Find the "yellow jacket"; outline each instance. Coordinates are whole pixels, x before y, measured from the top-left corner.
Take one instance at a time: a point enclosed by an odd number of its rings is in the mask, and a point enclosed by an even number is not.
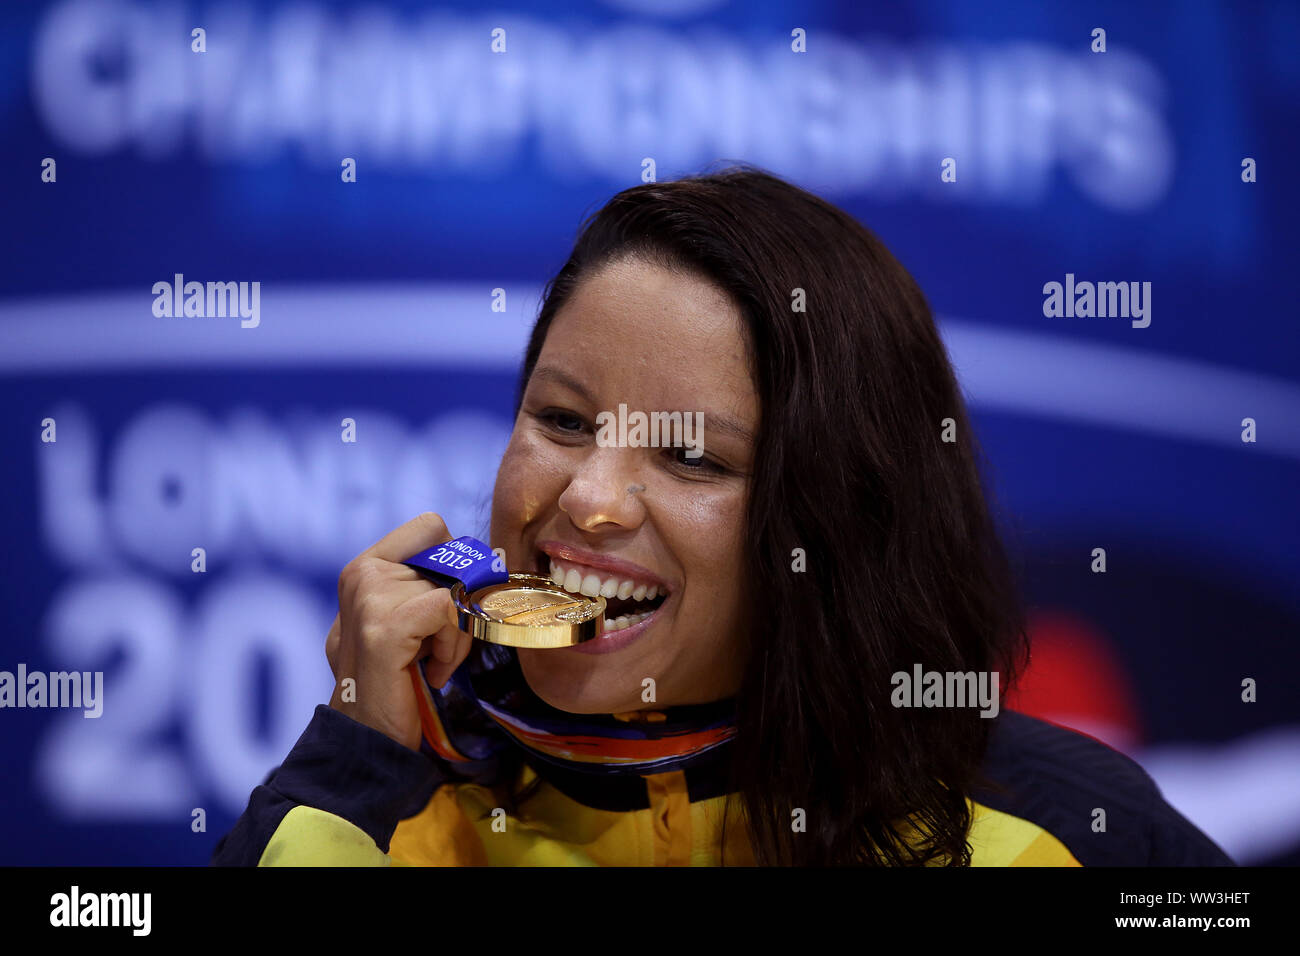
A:
[[[618,782],[578,782],[550,767],[515,815],[507,812],[501,795],[477,783],[438,779],[430,759],[322,704],[288,759],[254,791],[247,810],[214,851],[213,864],[278,866],[475,865],[534,866],[605,865],[625,866],[720,865],[723,810],[727,809],[725,865],[754,864],[737,796],[708,792],[707,776],[687,768]],[[997,720],[984,770],[997,787],[969,802],[974,818],[968,837],[975,866],[1186,865],[1232,865],[1220,849],[1165,802],[1148,776],[1132,761],[1089,737],[1005,710]],[[1096,807],[1109,807],[1107,830],[1095,831]],[[538,768],[525,763],[519,784],[537,782]],[[586,786],[581,802],[563,790]]]

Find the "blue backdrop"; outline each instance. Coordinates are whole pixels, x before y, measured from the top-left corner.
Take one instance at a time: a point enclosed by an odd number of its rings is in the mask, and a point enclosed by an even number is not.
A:
[[[1300,563],[1296,498],[1300,442],[1295,287],[1297,182],[1285,164],[1300,150],[1300,7],[1293,3],[819,3],[615,0],[585,4],[274,3],[64,2],[0,7],[4,262],[0,275],[0,422],[6,459],[3,669],[103,671],[103,716],[70,709],[0,709],[0,863],[201,863],[332,687],[322,651],[341,565],[392,527],[425,509],[443,513],[454,533],[485,534],[491,482],[509,431],[514,376],[543,282],[563,263],[582,217],[622,187],[738,159],[759,164],[842,205],[885,239],[929,295],[975,415],[1001,523],[1022,573],[1040,648],[1021,706],[1099,736],[1143,762],[1172,801],[1242,862],[1300,862]],[[156,316],[155,282],[260,282],[257,319]],[[1070,281],[1151,283],[1146,319],[1045,315],[1045,284]],[[447,388],[448,372],[478,373],[474,390]],[[357,442],[340,441],[343,419],[355,421]]]

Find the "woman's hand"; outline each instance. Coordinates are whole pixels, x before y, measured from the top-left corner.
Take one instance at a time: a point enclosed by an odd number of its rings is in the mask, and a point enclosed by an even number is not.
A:
[[[432,687],[441,687],[469,653],[472,638],[457,628],[456,612],[448,590],[436,586],[400,561],[452,538],[441,517],[429,511],[400,526],[346,565],[339,578],[339,611],[327,637],[326,654],[337,683],[329,706],[417,751],[422,734],[409,666],[432,653],[425,672]],[[355,681],[354,691],[345,702],[342,686],[347,677]]]

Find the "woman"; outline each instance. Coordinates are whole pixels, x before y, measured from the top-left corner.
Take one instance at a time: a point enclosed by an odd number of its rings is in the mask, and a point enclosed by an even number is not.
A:
[[[401,562],[454,535],[435,514],[419,515],[345,567],[327,652],[339,685],[284,763],[253,794],[246,814],[217,848],[214,863],[466,863],[1002,865],[1231,863],[1222,852],[1163,801],[1149,778],[1129,760],[1084,736],[997,709],[996,698],[1024,663],[1026,645],[1011,575],[981,491],[975,443],[953,372],[921,290],[881,243],[841,209],[757,169],[738,169],[622,191],[585,224],[569,260],[550,284],[523,363],[515,426],[494,487],[490,538],[512,569],[546,573],[570,589],[611,595],[606,635],[571,649],[517,650],[474,642],[457,628],[450,597]],[[621,407],[702,414],[702,448],[612,446],[596,440],[597,416]],[[897,676],[935,672],[981,679],[995,699],[918,707]],[[1109,824],[1098,830],[1096,809],[1110,809]]]

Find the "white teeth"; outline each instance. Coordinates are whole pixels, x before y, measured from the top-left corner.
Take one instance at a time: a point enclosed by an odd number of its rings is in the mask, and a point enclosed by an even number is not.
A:
[[[593,597],[599,596],[609,599],[617,598],[623,600],[630,598],[637,601],[654,599],[661,593],[658,585],[639,584],[629,579],[620,580],[616,577],[603,578],[592,572],[585,573],[575,567],[566,571],[553,560],[550,563],[550,577],[553,582],[567,591]]]
[[[645,612],[636,614],[622,615],[612,620],[605,619],[603,629],[605,633],[621,630],[640,622],[651,615],[652,612]]]

